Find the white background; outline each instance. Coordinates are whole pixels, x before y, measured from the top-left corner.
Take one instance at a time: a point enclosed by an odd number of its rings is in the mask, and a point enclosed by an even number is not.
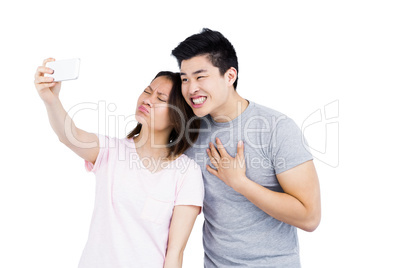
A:
[[[235,46],[239,59],[239,80],[238,91],[243,97],[278,110],[291,117],[303,128],[317,159],[315,161],[320,179],[322,198],[322,222],[314,233],[299,232],[302,267],[401,267],[402,237],[401,203],[401,114],[400,101],[402,61],[402,9],[399,1],[268,1],[176,1],[53,1],[3,1],[0,5],[1,40],[0,45],[1,108],[0,253],[0,267],[76,267],[87,237],[94,198],[94,175],[85,171],[83,161],[61,144],[49,125],[45,108],[37,94],[33,84],[35,69],[47,56],[58,59],[81,58],[81,70],[79,80],[63,83],[60,97],[66,110],[85,102],[111,104],[117,109],[105,110],[108,120],[100,118],[97,110],[85,110],[76,114],[74,119],[78,127],[96,133],[99,125],[106,125],[99,132],[123,138],[134,124],[128,117],[133,114],[137,97],[159,70],[179,70],[170,52],[181,40],[205,27],[221,31]],[[201,227],[203,219],[199,217],[185,252],[184,268],[202,267]],[[331,118],[315,124],[309,123],[310,115],[327,106]],[[113,119],[119,117],[122,123],[118,124]]]

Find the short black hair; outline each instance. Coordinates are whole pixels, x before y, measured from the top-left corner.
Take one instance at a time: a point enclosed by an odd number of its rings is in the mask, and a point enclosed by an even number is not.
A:
[[[177,60],[180,68],[183,60],[187,60],[196,56],[207,55],[213,66],[219,68],[221,75],[224,75],[226,71],[232,67],[236,69],[239,73],[237,56],[234,48],[227,38],[224,37],[220,32],[211,30],[207,28],[203,28],[199,34],[195,34],[187,38],[174,49],[172,50],[172,54]],[[237,86],[238,76],[233,85],[235,90]]]

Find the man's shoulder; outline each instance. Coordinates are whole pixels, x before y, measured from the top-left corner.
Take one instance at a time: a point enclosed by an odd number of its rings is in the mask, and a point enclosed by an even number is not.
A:
[[[260,104],[252,101],[249,101],[249,104],[251,109],[251,113],[254,114],[258,114],[270,116],[279,117],[287,117],[285,114],[272,108]]]
[[[262,122],[266,123],[268,122],[271,127],[274,127],[290,125],[294,124],[294,123],[293,119],[287,116],[286,114],[269,107],[253,102],[250,101],[250,112],[246,113],[244,118],[251,120],[249,119],[256,119],[251,121]],[[257,120],[260,119],[262,120]]]

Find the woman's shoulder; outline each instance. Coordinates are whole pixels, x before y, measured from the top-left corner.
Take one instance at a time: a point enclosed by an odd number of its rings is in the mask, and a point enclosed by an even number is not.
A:
[[[191,172],[189,173],[196,172],[200,172],[201,170],[199,165],[191,158],[185,154],[182,154],[179,156],[174,160],[173,159],[174,168],[179,169],[183,174],[186,173]]]
[[[191,164],[193,163],[197,165],[198,167],[198,165],[195,160],[194,160],[187,155],[183,153],[184,154],[179,155],[175,160],[176,161],[180,161],[186,163],[191,163]]]
[[[126,150],[136,148],[132,139],[123,138],[115,137],[103,134],[95,133],[94,134],[98,136],[100,149],[111,151],[118,150]]]

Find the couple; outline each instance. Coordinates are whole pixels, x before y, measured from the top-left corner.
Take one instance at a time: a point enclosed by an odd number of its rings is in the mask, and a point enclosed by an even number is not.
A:
[[[143,268],[160,267],[181,267],[184,249],[197,215],[203,210],[205,218],[203,229],[204,267],[300,267],[297,228],[312,232],[320,222],[320,196],[319,185],[311,154],[305,149],[301,132],[294,122],[281,113],[242,98],[236,91],[238,68],[236,52],[230,42],[219,32],[204,29],[201,33],[190,36],[178,45],[172,52],[179,64],[180,73],[160,72],[139,97],[135,114],[138,125],[124,140],[88,133],[76,127],[62,106],[58,96],[61,85],[43,74],[53,72],[44,66],[48,59],[37,69],[35,81],[36,88],[46,107],[51,125],[61,141],[86,161],[86,169],[96,174],[96,201],[88,241],[81,258],[79,267],[139,267]],[[70,141],[75,139],[81,142],[98,144],[93,148],[81,148]],[[71,125],[71,129],[66,130],[64,125]],[[65,124],[66,119],[72,124]]]

